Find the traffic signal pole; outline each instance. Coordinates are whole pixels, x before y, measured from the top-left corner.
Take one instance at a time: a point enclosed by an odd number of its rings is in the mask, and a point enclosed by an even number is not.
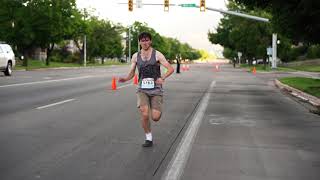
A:
[[[245,18],[250,19],[257,21],[269,23],[269,19],[256,16],[254,16],[242,13],[231,11],[227,11],[219,9],[214,8],[206,7],[207,10],[219,12],[225,14],[233,15]],[[272,65],[272,69],[276,69],[277,67],[277,35],[278,34],[274,33],[272,35]]]
[[[219,9],[209,7],[205,7],[206,10],[219,12],[225,14],[237,16],[245,18],[250,19],[257,21],[268,23],[269,21],[269,19],[251,15],[246,14],[232,11],[230,11]],[[168,0],[167,2],[166,0],[166,4],[162,4],[156,3],[158,4],[148,3],[142,3],[142,0],[140,0],[137,2],[141,5],[159,6],[159,5],[163,6],[165,5],[174,6],[189,7],[200,8],[200,11],[205,5],[205,0],[201,0],[200,2],[202,3],[201,6],[197,6],[197,5],[193,3],[179,4],[169,4]],[[277,68],[276,62],[277,58],[277,35],[276,33],[273,33],[272,38],[272,46],[273,50],[272,51],[272,68]],[[120,4],[128,4],[126,3],[117,3]]]
[[[128,37],[128,47],[129,45],[128,52],[129,60],[131,63],[131,26],[129,26],[128,32],[129,30]]]
[[[268,22],[269,22],[269,19],[256,16],[254,16],[242,13],[231,11],[227,11],[225,10],[208,7],[205,7],[206,10],[214,11],[219,12],[225,14],[233,15],[242,17],[252,19],[257,21]],[[169,4],[168,0],[166,3],[167,4],[157,3],[142,3],[142,1],[140,0],[138,0],[137,6],[138,8],[142,6],[162,6],[166,5],[173,6],[190,7],[200,8],[200,6],[198,6],[195,4],[190,3],[182,4]],[[117,3],[120,4],[129,4],[127,3]],[[131,1],[128,2],[132,2],[132,0]],[[132,6],[134,4],[133,2]],[[202,5],[201,7],[203,7]]]
[[[269,22],[269,19],[256,16],[254,16],[242,13],[232,11],[228,11],[214,8],[206,7],[207,10],[219,12],[225,14],[233,15],[242,17],[255,20],[258,21],[265,22]]]

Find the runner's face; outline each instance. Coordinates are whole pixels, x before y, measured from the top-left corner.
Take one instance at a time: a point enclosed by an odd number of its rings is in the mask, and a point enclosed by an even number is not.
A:
[[[148,50],[151,46],[152,41],[148,38],[142,38],[139,42],[143,50]]]

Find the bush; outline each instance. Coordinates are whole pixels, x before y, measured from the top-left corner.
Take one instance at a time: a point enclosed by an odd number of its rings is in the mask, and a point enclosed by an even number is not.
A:
[[[298,59],[298,57],[304,56],[306,54],[307,48],[306,46],[300,46],[298,47],[292,47],[288,49],[285,49],[284,52],[282,52],[279,56],[282,60],[284,62],[289,62],[294,61]]]
[[[54,62],[71,63],[77,63],[81,62],[80,59],[81,59],[80,56],[81,56],[79,52],[72,54],[72,53],[65,50],[59,50],[57,49],[52,52],[50,57],[50,61]]]
[[[51,55],[49,59],[51,62],[61,62],[61,58],[57,55]]]
[[[307,58],[310,59],[320,58],[320,46],[319,44],[317,45],[311,45],[308,49],[307,54]]]
[[[50,56],[49,59],[50,61],[55,62],[62,62],[62,58],[60,54],[60,50],[59,50],[56,49],[52,51]]]

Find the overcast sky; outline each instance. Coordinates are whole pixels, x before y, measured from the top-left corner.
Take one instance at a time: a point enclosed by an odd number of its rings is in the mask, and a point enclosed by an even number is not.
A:
[[[132,24],[135,21],[144,22],[148,24],[148,26],[154,29],[162,35],[179,39],[182,42],[186,42],[196,49],[204,49],[211,52],[215,49],[220,49],[208,42],[207,34],[208,30],[214,30],[217,26],[222,15],[220,13],[211,11],[202,12],[197,8],[170,7],[169,12],[165,12],[163,6],[144,6],[138,9],[134,6],[133,12],[128,12],[128,5],[118,3],[127,3],[127,0],[77,0],[77,4],[78,8],[95,8],[95,14],[101,18],[109,20],[116,23],[120,23],[125,26]],[[221,9],[226,9],[225,0],[206,0],[206,6]],[[170,4],[196,3],[198,6],[200,0],[170,0]],[[157,3],[159,4],[164,2],[164,0],[142,0],[143,3]],[[136,0],[133,1],[135,4]]]

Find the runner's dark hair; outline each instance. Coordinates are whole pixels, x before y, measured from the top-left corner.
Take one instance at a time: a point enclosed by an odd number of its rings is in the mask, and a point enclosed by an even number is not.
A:
[[[143,32],[141,33],[140,33],[138,37],[139,41],[142,39],[146,38],[150,38],[148,39],[152,40],[151,34],[147,32]]]

